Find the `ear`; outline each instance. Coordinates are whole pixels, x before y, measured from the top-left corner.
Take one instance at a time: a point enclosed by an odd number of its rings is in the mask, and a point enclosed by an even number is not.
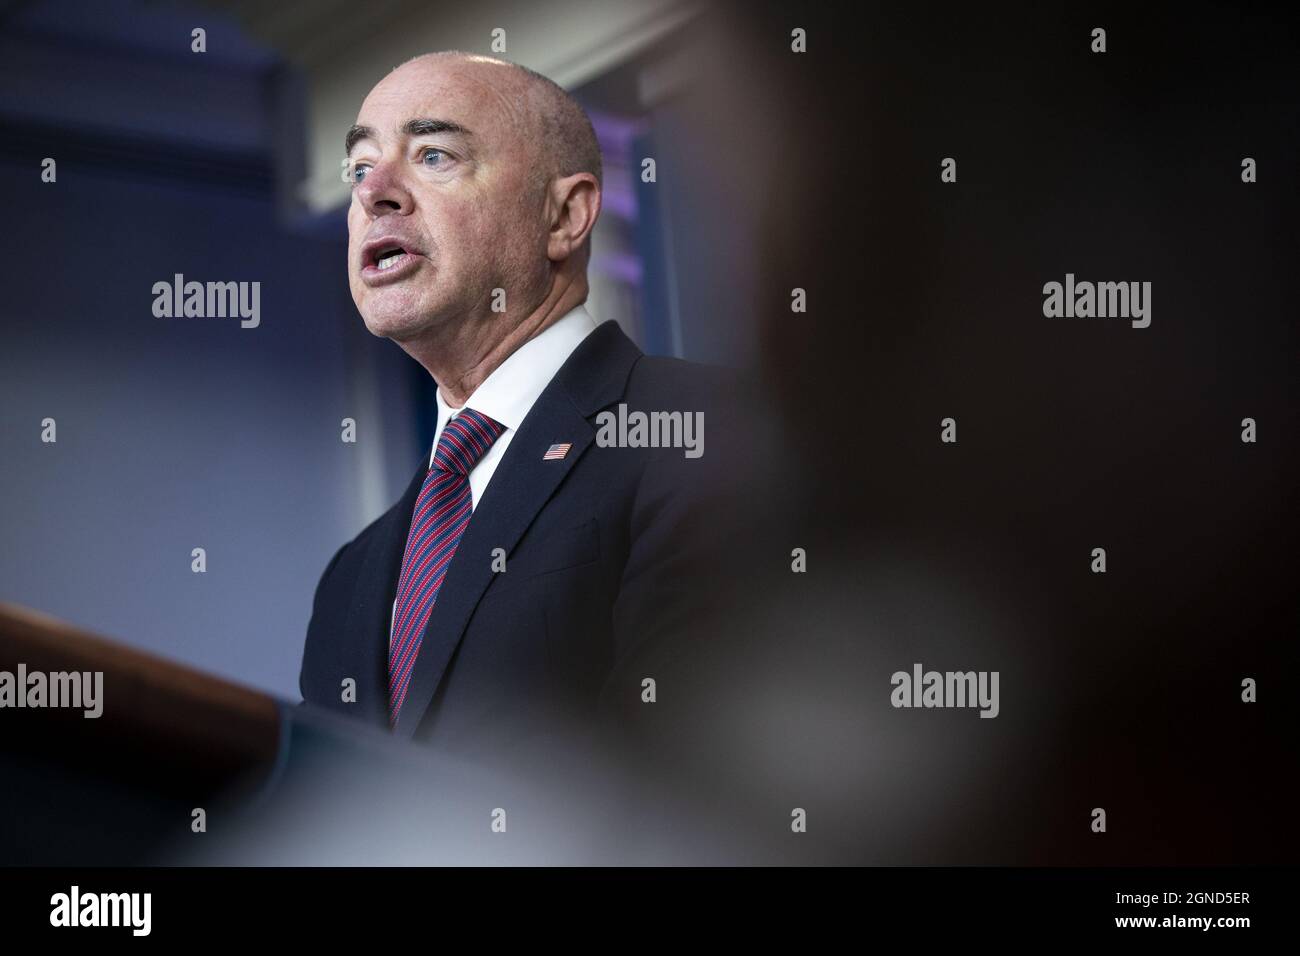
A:
[[[566,177],[559,177],[551,182],[548,193],[548,258],[555,262],[562,262],[580,249],[591,233],[601,208],[601,188],[591,173],[580,172]]]

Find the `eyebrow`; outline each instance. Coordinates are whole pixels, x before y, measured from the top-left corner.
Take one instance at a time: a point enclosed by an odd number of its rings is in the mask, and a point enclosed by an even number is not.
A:
[[[434,119],[417,118],[409,120],[401,126],[399,132],[407,136],[424,136],[442,133],[451,133],[470,138],[473,134],[469,129],[453,121]],[[360,140],[368,138],[377,138],[374,128],[354,124],[348,131],[345,137],[345,152],[349,154]]]

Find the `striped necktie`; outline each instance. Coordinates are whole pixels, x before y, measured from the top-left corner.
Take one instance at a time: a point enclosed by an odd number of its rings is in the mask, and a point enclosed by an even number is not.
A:
[[[466,409],[447,422],[439,439],[433,459],[416,502],[402,562],[398,584],[389,659],[390,726],[394,725],[404,701],[424,632],[449,565],[472,514],[472,500],[468,474],[504,430],[503,425],[472,409]]]

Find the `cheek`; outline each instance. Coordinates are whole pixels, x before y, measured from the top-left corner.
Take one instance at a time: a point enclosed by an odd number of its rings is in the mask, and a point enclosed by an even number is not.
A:
[[[363,242],[366,228],[365,223],[357,212],[355,202],[349,209],[347,218],[348,232],[348,260],[350,265]]]
[[[481,222],[484,215],[482,206],[463,204],[447,204],[437,213],[433,225],[442,241],[451,246],[477,244],[482,233]]]
[[[469,276],[481,273],[489,269],[491,263],[500,257],[504,238],[496,234],[491,214],[482,207],[445,208],[429,225],[428,233],[435,249],[434,260],[450,274]]]

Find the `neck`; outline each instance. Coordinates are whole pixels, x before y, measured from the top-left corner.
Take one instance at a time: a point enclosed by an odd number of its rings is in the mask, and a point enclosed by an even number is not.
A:
[[[420,363],[437,383],[443,399],[452,408],[462,407],[479,385],[517,349],[585,301],[587,294],[586,283],[573,283],[562,288],[554,287],[542,303],[519,322],[507,328],[501,324],[505,317],[499,313],[470,317],[458,322],[446,323],[419,340],[400,343],[402,348]]]

